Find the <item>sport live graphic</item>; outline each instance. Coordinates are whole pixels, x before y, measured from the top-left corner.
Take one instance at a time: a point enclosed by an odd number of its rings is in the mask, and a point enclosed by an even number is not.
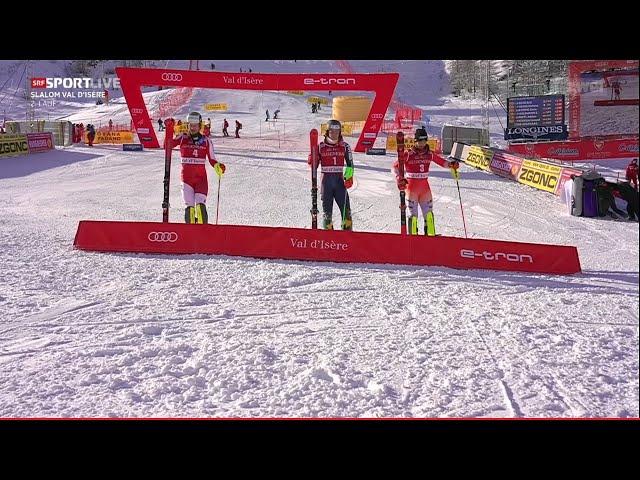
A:
[[[116,77],[107,77],[96,79],[91,78],[65,77],[31,77],[31,86],[30,99],[35,100],[72,99],[105,99],[108,95],[108,90],[120,89],[120,80]]]

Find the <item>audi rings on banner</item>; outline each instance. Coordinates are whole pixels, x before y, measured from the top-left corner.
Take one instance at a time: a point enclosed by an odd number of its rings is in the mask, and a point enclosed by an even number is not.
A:
[[[172,242],[170,243],[176,242],[178,238],[178,234],[175,232],[150,232],[148,235],[148,240],[152,242]]]
[[[161,79],[165,81],[176,82],[181,82],[183,78],[182,74],[178,73],[164,73],[161,75]]]

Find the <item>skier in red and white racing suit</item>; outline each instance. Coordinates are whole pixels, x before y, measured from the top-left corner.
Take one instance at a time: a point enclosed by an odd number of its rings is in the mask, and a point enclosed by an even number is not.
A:
[[[425,128],[418,128],[415,133],[415,144],[412,149],[404,153],[404,163],[405,175],[403,179],[399,175],[399,164],[397,160],[393,165],[393,169],[399,190],[406,189],[408,205],[410,212],[408,232],[412,234],[418,234],[418,209],[419,207],[425,220],[424,230],[427,235],[427,217],[432,211],[433,206],[431,189],[428,180],[428,174],[431,161],[435,161],[439,166],[457,169],[459,165],[457,161],[447,161],[439,155],[431,152],[427,143],[428,137]]]
[[[188,116],[188,122],[189,132],[181,134],[171,140],[170,148],[180,147],[180,151],[182,166],[181,177],[183,185],[183,198],[186,206],[185,211],[185,223],[199,223],[204,224],[208,223],[208,216],[206,208],[206,200],[208,192],[208,180],[205,166],[207,158],[219,177],[223,176],[226,166],[216,160],[212,140],[201,134],[202,118],[198,112],[191,112]]]

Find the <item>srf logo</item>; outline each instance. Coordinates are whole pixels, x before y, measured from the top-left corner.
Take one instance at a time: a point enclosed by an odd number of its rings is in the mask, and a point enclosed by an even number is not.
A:
[[[46,78],[41,77],[35,78],[37,77],[33,77],[31,80],[31,88],[46,88]]]

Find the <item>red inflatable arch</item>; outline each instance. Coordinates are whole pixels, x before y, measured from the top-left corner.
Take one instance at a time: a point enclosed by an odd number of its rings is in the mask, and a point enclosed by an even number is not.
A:
[[[159,144],[141,92],[142,86],[189,87],[227,89],[284,91],[289,90],[316,91],[371,91],[376,94],[362,132],[354,149],[357,152],[363,152],[372,147],[384,119],[385,114],[393,95],[399,77],[398,73],[354,74],[278,74],[211,72],[199,71],[117,67],[116,71],[135,127],[141,142],[145,148],[160,148]]]

